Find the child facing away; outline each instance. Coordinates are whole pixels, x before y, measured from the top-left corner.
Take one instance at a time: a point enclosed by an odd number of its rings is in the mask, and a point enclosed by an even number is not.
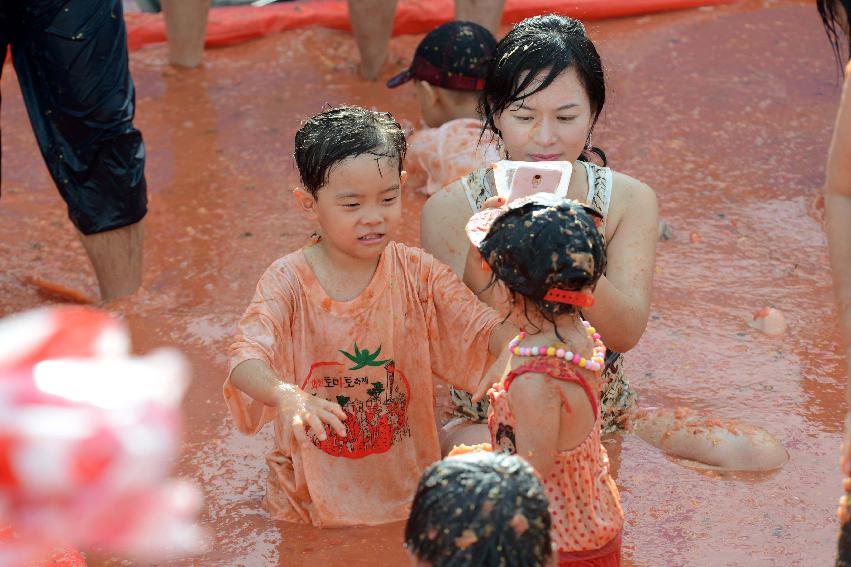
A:
[[[427,469],[419,483],[405,531],[405,545],[414,566],[445,567],[461,566],[548,567],[556,565],[550,536],[551,522],[548,500],[542,483],[530,465],[519,457],[502,453],[478,452],[445,459],[434,464]]]
[[[483,378],[490,363],[506,363],[505,346],[517,329],[479,301],[451,270],[423,251],[393,242],[401,217],[401,191],[407,174],[401,169],[406,147],[403,131],[391,115],[354,107],[329,108],[306,121],[295,136],[295,157],[302,186],[294,192],[301,209],[319,224],[319,240],[274,262],[261,277],[253,299],[240,322],[238,335],[230,350],[230,373],[224,385],[224,396],[239,429],[251,435],[272,420],[276,439],[267,460],[270,468],[264,505],[274,519],[325,526],[370,525],[405,519],[421,472],[440,457],[434,410],[432,375],[443,376],[460,388],[483,396],[494,377]]]
[[[473,22],[453,21],[436,28],[424,37],[417,47],[410,67],[387,82],[388,88],[395,88],[409,81],[413,81],[422,118],[428,128],[417,131],[410,137],[406,167],[411,177],[411,186],[430,196],[446,185],[479,168],[487,167],[501,158],[496,145],[489,137],[482,139],[483,124],[478,112],[479,97],[483,89],[487,68],[497,42],[487,29]]]
[[[580,318],[579,309],[593,305],[593,291],[606,266],[605,244],[591,216],[600,217],[592,208],[546,193],[516,200],[503,209],[487,209],[473,216],[468,226],[468,235],[481,256],[470,254],[465,273],[466,281],[477,290],[501,281],[512,294],[513,309],[528,321],[527,329],[510,342],[509,372],[488,393],[490,404],[488,422],[493,450],[519,454],[531,463],[544,480],[553,520],[552,537],[559,551],[559,565],[606,567],[619,565],[623,517],[617,489],[609,474],[607,453],[601,442],[601,379],[606,349],[594,328]]]

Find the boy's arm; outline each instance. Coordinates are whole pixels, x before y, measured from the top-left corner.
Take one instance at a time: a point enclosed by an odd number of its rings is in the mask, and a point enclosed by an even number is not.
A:
[[[496,359],[485,372],[472,394],[472,401],[477,402],[485,396],[488,390],[506,374],[511,355],[508,349],[508,342],[518,334],[518,329],[514,324],[509,321],[504,321],[494,328],[490,335],[488,347],[489,351]]]
[[[434,373],[455,387],[473,393],[476,401],[482,398],[493,383],[500,379],[508,361],[507,344],[518,332],[516,326],[480,301],[449,267],[433,259],[429,263],[431,274],[428,278],[430,289],[422,292],[431,299],[432,314],[429,325],[429,342]]]
[[[331,402],[306,393],[295,385],[282,382],[267,363],[258,359],[250,359],[242,362],[235,367],[230,376],[231,384],[255,400],[274,408],[280,417],[284,428],[284,438],[288,438],[291,431],[300,445],[308,442],[305,426],[309,427],[320,440],[326,440],[324,424],[328,424],[339,436],[345,437],[346,429],[341,420],[346,420],[346,415],[337,403]]]
[[[496,359],[484,374],[472,395],[472,401],[477,402],[487,393],[488,389],[504,375],[510,360],[510,354],[508,350],[508,343],[518,334],[519,330],[511,321],[504,320],[492,330],[488,344],[488,350]],[[476,296],[487,305],[493,306],[499,295],[497,291],[497,285],[491,285],[491,274],[482,269],[482,259],[477,249],[471,243],[467,257],[467,264],[464,271],[464,284],[473,291]]]
[[[298,442],[303,443],[307,440],[305,426],[310,427],[318,437],[325,439],[323,422],[329,424],[335,432],[345,434],[345,429],[340,420],[346,417],[337,404],[307,394],[291,382],[295,373],[292,335],[289,331],[293,314],[296,292],[292,282],[293,278],[285,262],[279,261],[268,268],[260,279],[253,298],[240,321],[238,334],[230,349],[230,372],[223,388],[224,397],[239,429],[248,434],[256,433],[266,422],[279,418],[285,430],[284,439],[291,440],[290,431],[294,434]]]
[[[507,312],[511,301],[510,293],[506,286],[500,281],[493,279],[492,272],[486,270],[484,262],[479,252],[474,246],[470,245],[463,275],[464,282],[476,295],[482,301],[486,304],[501,312]]]
[[[469,244],[466,262],[463,274],[463,281],[479,298],[486,303],[491,304],[486,300],[494,286],[491,285],[492,279],[492,273],[486,270],[484,260],[476,247],[471,244]]]

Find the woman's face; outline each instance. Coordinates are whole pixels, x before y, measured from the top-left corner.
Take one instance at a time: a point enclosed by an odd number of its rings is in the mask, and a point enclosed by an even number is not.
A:
[[[571,67],[564,71],[546,88],[526,98],[513,103],[493,120],[502,135],[502,141],[511,160],[526,161],[574,161],[581,155],[592,126],[593,116],[590,101],[575,69]],[[545,70],[532,85],[547,75]]]

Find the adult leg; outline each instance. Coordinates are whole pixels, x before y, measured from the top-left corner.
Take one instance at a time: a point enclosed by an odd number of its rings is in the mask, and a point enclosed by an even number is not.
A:
[[[712,418],[687,409],[648,408],[636,410],[630,418],[630,431],[648,443],[671,455],[718,470],[738,470],[765,471],[780,468],[788,459],[788,454],[776,438],[761,428],[731,420]]]
[[[189,68],[197,67],[201,63],[210,4],[210,0],[163,0],[162,4],[167,30],[169,54],[169,61],[172,65]]]
[[[91,235],[80,235],[81,241],[93,265],[99,285],[102,299],[106,301],[131,294],[141,287],[143,259],[143,220],[131,225]]]
[[[441,448],[441,453],[444,458],[456,445],[466,445],[471,446],[491,442],[491,436],[487,424],[460,420],[448,423],[438,431]]]
[[[491,31],[497,37],[501,24],[505,0],[455,0],[455,19],[475,22]]]
[[[30,2],[23,17],[24,34],[12,42],[13,59],[36,138],[51,175],[68,207],[69,216],[78,230],[96,273],[103,298],[110,299],[133,292],[140,286],[142,263],[142,219],[147,211],[146,182],[144,176],[145,150],[140,132],[133,127],[135,92],[128,65],[127,42],[121,0],[88,0],[75,2],[58,11],[52,2]]]
[[[348,0],[348,9],[354,36],[357,43],[361,58],[359,70],[361,77],[367,80],[374,81],[378,76],[387,56],[388,46],[391,35],[396,8],[397,0]]]

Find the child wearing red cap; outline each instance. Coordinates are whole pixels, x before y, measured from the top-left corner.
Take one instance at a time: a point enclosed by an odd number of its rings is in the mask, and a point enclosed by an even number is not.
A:
[[[478,168],[487,167],[501,157],[491,135],[482,138],[483,125],[478,112],[479,96],[483,89],[487,66],[497,42],[487,29],[473,22],[453,21],[435,28],[419,43],[410,67],[392,78],[386,85],[390,88],[395,88],[409,81],[413,81],[421,114],[427,127],[416,132],[410,137],[406,166],[411,186],[429,195]]]

